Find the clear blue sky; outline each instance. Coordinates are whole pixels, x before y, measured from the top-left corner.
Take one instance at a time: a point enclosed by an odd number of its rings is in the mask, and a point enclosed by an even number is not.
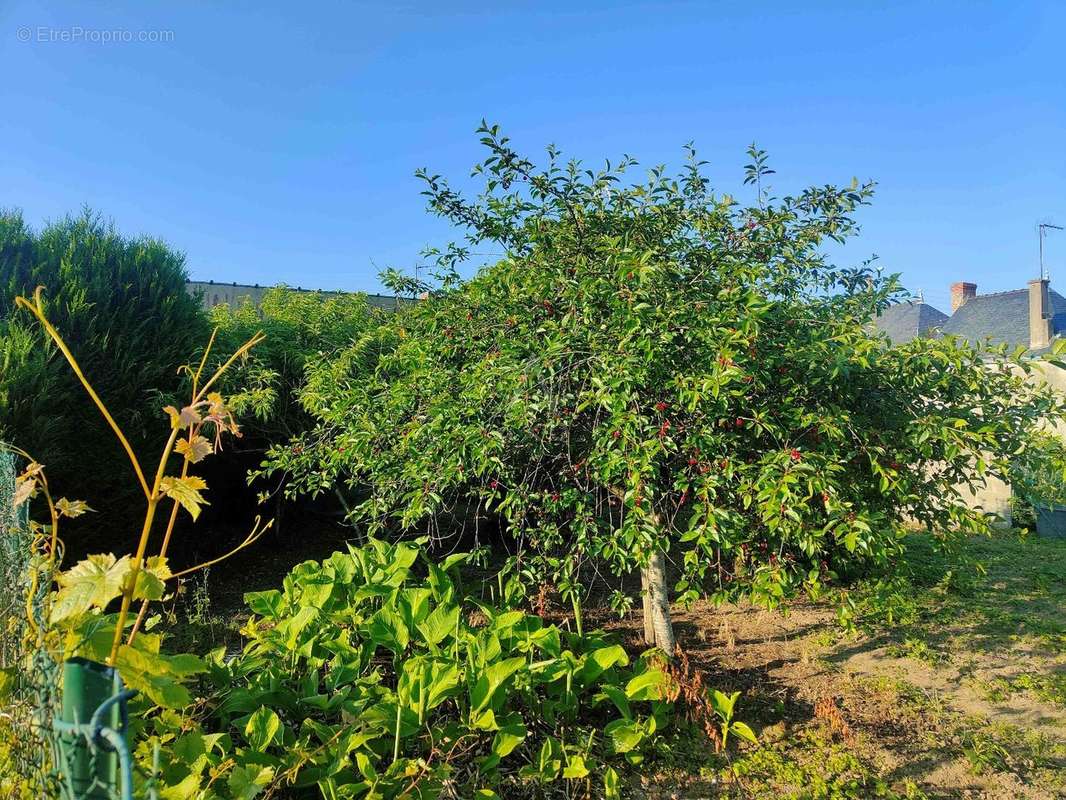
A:
[[[0,1],[0,206],[21,208],[34,226],[89,204],[129,232],[157,234],[185,252],[194,278],[376,291],[379,268],[413,266],[422,247],[451,239],[443,224],[426,215],[413,172],[420,165],[461,180],[481,154],[473,132],[482,116],[500,123],[522,149],[537,155],[551,141],[570,154],[597,161],[629,151],[645,165],[679,161],[681,144],[694,139],[719,188],[740,192],[744,147],[753,140],[770,151],[779,190],[858,177],[879,180],[878,198],[862,215],[864,234],[841,258],[853,262],[873,253],[933,302],[946,307],[949,282],[972,279],[982,292],[1018,287],[1036,274],[1036,222],[1066,223],[1066,4],[1059,2],[781,3],[336,3],[83,0],[79,3]],[[89,30],[170,31],[165,42],[47,41],[78,27]],[[1065,232],[1047,240],[1053,283],[1066,292]]]

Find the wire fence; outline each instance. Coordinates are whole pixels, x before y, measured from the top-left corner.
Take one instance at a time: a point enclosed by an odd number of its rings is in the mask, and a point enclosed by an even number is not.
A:
[[[0,798],[51,798],[60,796],[56,754],[49,732],[59,707],[59,669],[45,640],[47,633],[46,605],[51,579],[47,561],[43,558],[38,537],[31,528],[26,511],[28,502],[17,509],[14,502],[17,468],[15,454],[0,449],[0,667],[3,671],[3,706],[0,712],[0,744],[7,765],[0,773]]]
[[[110,800],[155,799],[155,765],[150,772],[135,770],[125,740],[126,715],[125,702],[132,693],[125,690],[117,671],[82,659],[62,660],[62,646],[47,625],[53,576],[53,560],[47,555],[48,530],[32,524],[27,513],[28,502],[15,507],[17,460],[14,454],[0,446],[0,800]],[[93,680],[103,701],[83,710],[64,708],[62,687]]]

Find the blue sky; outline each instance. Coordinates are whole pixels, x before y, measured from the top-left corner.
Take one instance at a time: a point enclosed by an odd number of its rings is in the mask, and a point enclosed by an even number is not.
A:
[[[952,280],[972,280],[982,292],[1019,287],[1037,272],[1036,222],[1066,223],[1066,4],[1058,2],[784,3],[307,3],[84,0],[78,3],[0,1],[0,206],[21,208],[33,226],[89,204],[129,233],[154,233],[185,252],[193,278],[375,291],[383,266],[412,267],[422,247],[454,238],[442,223],[426,215],[413,170],[422,165],[463,182],[480,154],[474,130],[482,117],[500,123],[522,150],[537,155],[549,141],[590,162],[631,152],[644,164],[678,163],[683,143],[694,139],[717,187],[740,195],[744,147],[754,139],[770,152],[778,190],[861,177],[880,181],[875,204],[862,212],[863,234],[839,256],[852,263],[876,252],[886,270],[903,272],[907,284],[944,308]],[[169,42],[62,41],[62,36],[109,30],[168,31]],[[1047,254],[1054,285],[1066,292],[1066,232],[1051,234]]]

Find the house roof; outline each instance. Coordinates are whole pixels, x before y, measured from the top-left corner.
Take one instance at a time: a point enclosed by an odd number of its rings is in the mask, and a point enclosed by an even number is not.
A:
[[[1030,340],[1029,317],[1029,289],[1021,289],[997,293],[978,295],[966,301],[941,327],[942,333],[958,336],[976,344],[990,338],[993,344],[1007,344],[1011,349],[1020,345],[1028,348]],[[1066,332],[1066,297],[1049,289],[1049,304],[1052,317],[1052,336]]]
[[[886,334],[893,344],[903,344],[921,335],[931,334],[931,329],[943,326],[950,319],[947,315],[927,303],[921,302],[903,302],[887,307],[874,321],[874,325],[877,330]]]

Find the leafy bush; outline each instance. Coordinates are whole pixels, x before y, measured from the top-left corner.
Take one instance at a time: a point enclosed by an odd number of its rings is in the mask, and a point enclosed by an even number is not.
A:
[[[670,678],[650,655],[631,664],[626,651],[599,631],[580,637],[514,608],[525,596],[517,580],[504,581],[502,602],[493,604],[462,593],[455,569],[469,558],[458,554],[439,563],[414,546],[372,540],[367,546],[295,566],[280,590],[251,593],[244,598],[254,613],[241,632],[248,639],[242,653],[228,662],[221,648],[207,657],[205,700],[179,717],[161,712],[146,723],[139,754],[148,762],[157,741],[166,744],[163,781],[193,798],[247,798],[269,787],[319,787],[323,798],[519,797],[548,782],[569,782],[573,796],[618,797],[617,764],[640,763],[646,746],[671,718]],[[735,722],[732,729],[751,739],[748,728]]]
[[[171,429],[154,477],[145,472],[122,432],[46,314],[41,292],[19,300],[54,342],[126,450],[148,505],[134,555],[94,554],[61,572],[60,521],[88,512],[86,503],[53,497],[43,466],[31,460],[15,483],[16,508],[38,493],[49,511],[50,525],[33,524],[33,583],[56,581],[20,668],[38,663],[42,648],[57,662],[76,655],[116,667],[127,685],[141,693],[133,703],[130,733],[141,769],[164,798],[246,800],[286,786],[318,787],[324,798],[438,797],[447,790],[453,796],[499,797],[493,789],[565,781],[588,796],[618,797],[619,778],[611,763],[640,763],[643,747],[667,723],[678,692],[671,675],[650,656],[631,665],[628,653],[601,633],[572,634],[514,608],[526,595],[519,579],[500,577],[498,605],[463,594],[455,580],[455,568],[468,557],[423,558],[424,579],[414,577],[418,548],[372,540],[366,547],[297,566],[278,590],[246,595],[253,615],[242,631],[249,641],[240,656],[227,660],[224,647],[205,658],[164,652],[158,617],[147,617],[149,603],[167,598],[167,583],[222,559],[173,572],[166,557],[179,508],[197,518],[206,486],[189,468],[213,453],[222,434],[237,432],[232,413],[219,393],[211,391],[228,368],[263,339],[256,333],[204,380],[211,345],[191,374],[190,400],[181,408],[165,407]],[[721,722],[721,744],[731,732],[752,740],[751,730],[731,718],[736,698],[714,693],[705,702]],[[146,556],[159,510],[169,500],[170,512],[156,556]],[[238,549],[254,541],[262,529],[258,523]],[[0,728],[0,750],[6,748],[11,734]],[[180,472],[167,469],[180,457]]]
[[[310,424],[310,418],[299,404],[297,390],[303,383],[307,364],[351,345],[387,317],[385,312],[370,305],[365,295],[358,293],[328,293],[295,291],[279,285],[267,291],[258,305],[244,303],[234,307],[222,303],[211,309],[210,318],[217,331],[217,340],[222,352],[237,346],[260,330],[266,337],[263,343],[227,375],[225,383],[234,389],[227,395],[235,411],[243,416],[252,415],[251,430],[270,442],[284,440],[301,432]]]
[[[211,322],[216,326],[220,352],[229,352],[259,330],[265,334],[265,341],[231,370],[223,381],[223,389],[233,410],[245,421],[240,453],[235,455],[222,454],[220,461],[229,469],[244,471],[246,462],[236,463],[236,459],[248,453],[256,453],[255,467],[268,447],[304,433],[313,426],[313,419],[300,404],[297,391],[303,384],[308,364],[327,358],[359,341],[384,320],[388,312],[372,307],[364,294],[299,292],[281,286],[268,290],[259,305],[246,303],[233,307],[226,304],[215,306],[210,313]]]
[[[423,174],[431,211],[457,224],[468,240],[441,251],[435,295],[401,312],[373,338],[311,366],[301,402],[320,422],[311,434],[271,451],[266,470],[292,474],[294,490],[316,492],[339,481],[370,489],[354,515],[377,533],[447,532],[449,516],[498,518],[525,553],[525,568],[573,595],[581,592],[589,569],[605,565],[616,574],[644,567],[646,636],[672,652],[665,556],[673,557],[681,599],[749,597],[771,607],[796,590],[817,591],[836,574],[873,562],[889,563],[902,547],[895,524],[915,519],[937,531],[987,529],[989,520],[969,506],[959,487],[1010,473],[1012,460],[1033,455],[1032,431],[1065,415],[1061,396],[1024,380],[1029,367],[997,351],[978,351],[955,339],[919,339],[898,348],[869,331],[874,315],[900,293],[897,282],[867,265],[850,269],[830,264],[823,250],[858,231],[852,214],[872,197],[873,184],[825,185],[779,199],[770,194],[765,154],[752,147],[746,181],[756,193],[750,206],[713,190],[695,156],[675,179],[654,168],[646,182],[622,185],[631,159],[597,173],[561,161],[553,149],[543,170],[516,153],[495,128],[484,127],[483,195],[468,201],[438,176]],[[502,258],[464,283],[455,264],[486,247],[503,249]],[[619,590],[616,606],[625,609],[631,599]]]
[[[158,408],[181,387],[184,377],[173,368],[207,340],[207,321],[196,299],[186,294],[184,257],[160,241],[148,238],[127,238],[89,212],[47,225],[37,233],[29,228],[17,212],[0,213],[0,437],[24,449],[48,466],[53,480],[72,496],[91,497],[113,516],[122,514],[132,495],[124,472],[99,466],[125,458],[104,421],[86,404],[70,402],[80,391],[76,380],[46,335],[15,309],[15,295],[32,293],[38,285],[46,286],[46,312],[63,331],[72,352],[92,376],[98,392],[124,426],[135,451],[143,454],[159,428]]]

